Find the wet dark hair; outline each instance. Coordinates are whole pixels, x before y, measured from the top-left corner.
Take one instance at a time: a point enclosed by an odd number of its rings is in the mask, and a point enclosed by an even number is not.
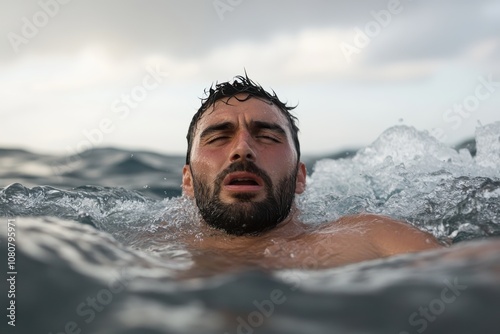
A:
[[[273,90],[271,95],[261,86],[250,79],[245,72],[245,76],[236,76],[233,82],[216,83],[214,88],[213,84],[209,89],[205,89],[206,98],[201,98],[202,104],[192,119],[188,130],[187,139],[188,145],[186,159],[186,164],[190,164],[190,157],[196,126],[199,120],[206,111],[218,101],[225,98],[235,98],[241,102],[246,101],[251,98],[256,98],[267,101],[271,104],[276,105],[287,119],[297,154],[298,160],[300,160],[300,144],[298,138],[299,129],[296,123],[299,120],[289,112],[297,106],[287,106],[286,103],[281,101]],[[239,94],[249,94],[244,98],[235,97]]]

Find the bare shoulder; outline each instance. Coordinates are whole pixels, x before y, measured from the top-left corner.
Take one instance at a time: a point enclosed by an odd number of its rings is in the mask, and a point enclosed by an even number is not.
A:
[[[370,243],[372,247],[378,251],[380,256],[384,257],[397,254],[415,252],[439,248],[443,247],[434,236],[429,233],[420,230],[407,223],[385,216],[370,214],[358,214],[360,215],[345,216],[336,221],[332,222],[331,226],[344,229],[350,229],[361,232],[365,241]]]

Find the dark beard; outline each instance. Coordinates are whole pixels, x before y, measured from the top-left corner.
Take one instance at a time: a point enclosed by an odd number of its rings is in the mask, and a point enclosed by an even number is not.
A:
[[[297,170],[293,171],[278,182],[275,190],[273,193],[273,185],[269,176],[252,162],[248,161],[241,161],[232,164],[225,170],[220,173],[215,180],[213,192],[210,191],[210,187],[194,175],[191,168],[194,185],[194,192],[197,205],[205,222],[214,228],[221,229],[230,234],[234,235],[257,234],[273,228],[287,217],[291,209],[295,194]],[[220,195],[222,183],[226,175],[237,171],[244,171],[256,174],[264,181],[267,196],[264,200],[257,202],[251,202],[255,195],[250,193],[243,193],[233,196],[239,202],[227,204],[221,202]]]

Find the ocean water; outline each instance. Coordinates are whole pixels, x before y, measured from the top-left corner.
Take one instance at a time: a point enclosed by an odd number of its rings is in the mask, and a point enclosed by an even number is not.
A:
[[[206,232],[191,201],[180,195],[180,177],[184,158],[141,152],[131,152],[113,149],[97,149],[69,157],[52,157],[15,150],[0,150],[0,214],[1,218],[0,244],[6,253],[10,226],[15,234],[15,297],[2,298],[5,309],[15,300],[15,327],[7,324],[9,318],[4,316],[5,333],[343,333],[498,333],[500,328],[500,143],[500,122],[478,128],[475,140],[476,148],[455,150],[410,127],[398,126],[385,130],[374,143],[344,158],[308,160],[309,172],[307,191],[296,199],[303,221],[318,226],[347,214],[369,212],[387,215],[404,220],[452,245],[446,249],[398,256],[334,268],[323,268],[320,259],[304,268],[286,269],[264,269],[257,266],[234,270],[235,259],[221,254],[201,254],[185,245],[184,238],[202,239]],[[11,280],[4,291],[12,288]]]

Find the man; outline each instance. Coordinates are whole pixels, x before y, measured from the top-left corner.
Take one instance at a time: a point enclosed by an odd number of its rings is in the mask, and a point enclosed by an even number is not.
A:
[[[382,216],[367,214],[344,217],[336,221],[314,228],[301,223],[294,202],[294,196],[303,192],[306,186],[306,167],[300,160],[300,148],[296,118],[289,113],[293,108],[280,101],[274,92],[270,94],[247,77],[237,76],[233,82],[224,82],[211,87],[198,112],[194,115],[187,134],[188,146],[186,164],[183,169],[182,193],[194,199],[204,221],[211,229],[196,242],[196,247],[226,257],[232,254],[244,262],[270,268],[289,268],[304,267],[303,263],[306,258],[320,258],[313,267],[330,267],[403,253],[425,250],[441,247],[435,238],[404,223]]]

